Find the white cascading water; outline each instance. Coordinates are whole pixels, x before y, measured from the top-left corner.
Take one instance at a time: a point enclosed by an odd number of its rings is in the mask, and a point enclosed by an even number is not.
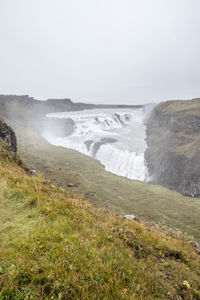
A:
[[[144,181],[147,175],[147,169],[145,165],[144,152],[146,148],[145,137],[145,127],[143,123],[144,117],[143,109],[97,109],[75,112],[52,113],[47,115],[48,118],[68,119],[70,118],[74,123],[74,129],[70,136],[63,137],[54,137],[46,129],[42,136],[51,144],[76,150],[82,153],[92,157],[100,161],[104,165],[106,170],[118,175],[133,179]]]

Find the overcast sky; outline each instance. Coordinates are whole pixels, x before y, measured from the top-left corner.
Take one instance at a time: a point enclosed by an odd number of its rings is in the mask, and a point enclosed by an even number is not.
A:
[[[0,0],[0,93],[13,94],[29,94],[39,99],[68,97],[75,101],[82,101],[98,103],[138,103],[157,102],[169,99],[186,99],[200,96],[200,0]]]

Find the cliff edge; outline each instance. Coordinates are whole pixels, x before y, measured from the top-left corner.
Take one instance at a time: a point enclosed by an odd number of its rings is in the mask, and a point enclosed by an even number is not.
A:
[[[200,197],[200,133],[200,99],[191,99],[193,100],[181,101],[180,100],[163,102],[155,107],[147,123],[146,139],[148,147],[146,151],[145,156],[149,172],[149,182],[160,184],[169,188],[174,189],[185,195],[195,197]]]

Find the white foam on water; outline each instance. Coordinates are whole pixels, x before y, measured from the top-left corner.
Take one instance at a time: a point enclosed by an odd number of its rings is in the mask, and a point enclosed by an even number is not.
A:
[[[134,152],[130,152],[127,150],[122,150],[118,149],[113,145],[103,145],[99,150],[97,153],[96,158],[97,159],[104,165],[106,170],[118,175],[126,177],[130,179],[135,179],[143,181],[145,180],[146,172],[146,168],[144,162],[144,153],[138,154]]]
[[[53,113],[46,115],[50,118],[71,118],[74,123],[74,130],[71,135],[63,138],[51,136],[51,133],[46,130],[43,136],[50,143],[55,145],[73,149],[92,157],[100,161],[104,165],[106,170],[118,175],[133,179],[144,181],[147,176],[147,169],[145,165],[144,152],[146,148],[145,137],[145,127],[143,123],[144,117],[143,109],[97,109],[74,112]]]

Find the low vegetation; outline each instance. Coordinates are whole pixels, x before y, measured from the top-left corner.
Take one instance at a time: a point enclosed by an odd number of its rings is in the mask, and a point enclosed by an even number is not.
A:
[[[83,199],[81,195],[74,191],[68,192],[61,187],[57,187],[42,177],[28,176],[20,161],[12,157],[8,150],[0,146],[0,247],[0,299],[122,299],[200,299],[200,258],[190,243],[183,239],[176,239],[155,230],[151,231],[142,224],[129,220],[124,220],[121,215],[112,214],[109,210],[99,209]]]
[[[134,214],[142,220],[151,223],[160,224],[160,227],[166,227],[173,228],[176,233],[177,229],[194,237],[194,239],[200,242],[200,203],[199,199],[185,197],[174,191],[162,187],[124,178],[105,171],[103,166],[99,162],[76,151],[60,147],[53,146],[49,144],[39,136],[29,130],[15,128],[18,140],[18,147],[20,155],[25,163],[38,171],[46,178],[50,179],[55,185],[59,185],[69,190],[73,189],[76,192],[81,192],[84,198],[97,207],[105,207],[122,214]],[[69,183],[73,184],[74,188],[68,188]]]

